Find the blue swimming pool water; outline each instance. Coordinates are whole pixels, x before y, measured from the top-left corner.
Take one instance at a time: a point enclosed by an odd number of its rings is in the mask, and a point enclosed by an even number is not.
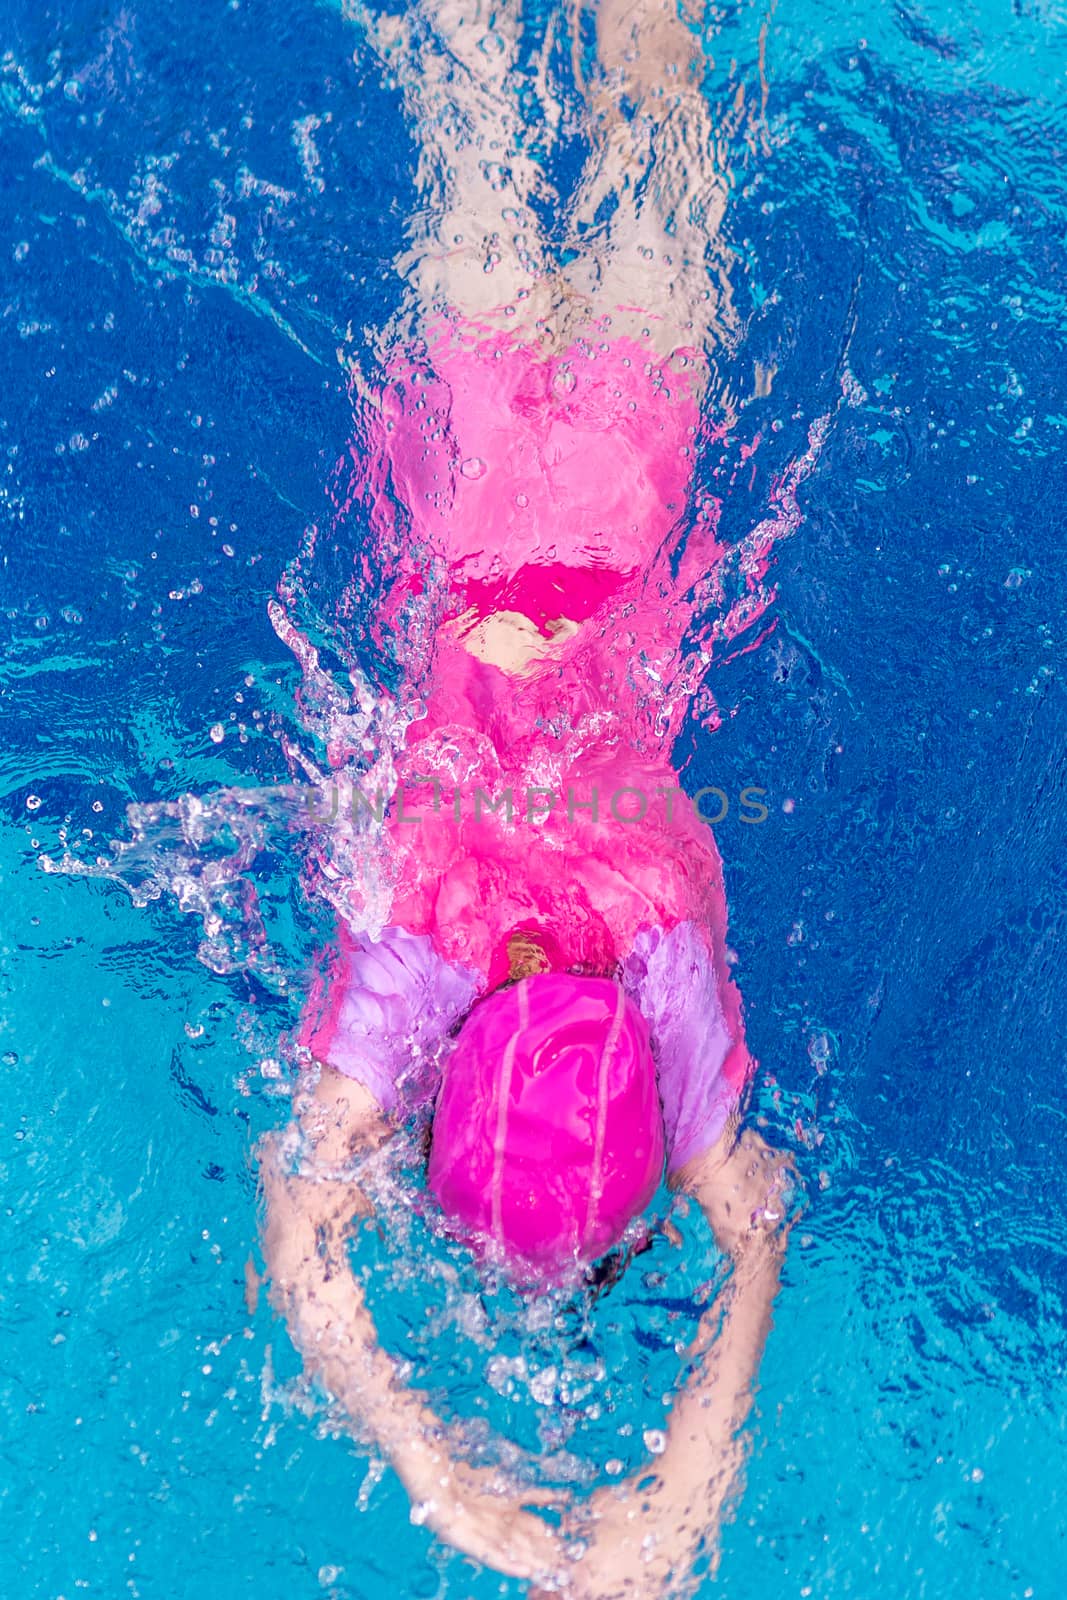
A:
[[[232,897],[208,934],[195,910],[202,866],[227,846],[170,842],[158,898],[150,859],[111,847],[134,837],[124,807],[285,779],[279,733],[297,737],[296,670],[265,613],[351,431],[338,347],[360,351],[397,300],[391,265],[413,197],[413,144],[399,102],[338,6],[229,3],[44,6],[8,0],[0,17],[2,680],[3,1073],[0,1591],[9,1596],[483,1596],[519,1588],[470,1570],[409,1523],[404,1492],[331,1428],[266,1305],[246,1311],[243,1268],[257,1231],[253,1139],[286,1115],[287,1068],[279,1043],[316,929],[290,857],[268,830],[255,873],[265,939]],[[1064,694],[1067,14],[1059,3],[843,6],[784,0],[771,12],[734,4],[717,14],[709,92],[768,90],[762,135],[731,150],[734,287],[745,330],[731,363],[737,393],[752,393],[756,363],[777,365],[770,395],[745,408],[744,435],[765,440],[726,501],[724,527],[735,540],[764,515],[770,486],[821,414],[832,419],[796,534],[778,549],[776,631],[713,675],[724,727],[682,734],[686,782],[767,788],[769,821],[719,826],[749,1031],[762,1065],[756,1108],[796,1154],[809,1187],[764,1365],[746,1489],[715,1586],[730,1596],[1022,1597],[1059,1595],[1067,1568],[1065,1298]],[[468,1415],[506,1429],[578,1483],[583,1461],[636,1460],[716,1260],[704,1229],[683,1216],[680,1253],[660,1239],[580,1324],[543,1327],[504,1296],[478,1300],[466,1270],[400,1208],[374,1258],[373,1293],[389,1338]],[[41,870],[63,856],[116,863],[129,883]],[[583,152],[575,118],[551,157],[564,184]],[[535,42],[553,13],[530,9]]]

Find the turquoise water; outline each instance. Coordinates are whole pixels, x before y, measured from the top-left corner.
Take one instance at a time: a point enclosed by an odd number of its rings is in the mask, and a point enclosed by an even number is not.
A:
[[[158,3],[56,10],[8,2],[1,20],[3,396],[0,400],[3,664],[2,1274],[0,1590],[10,1595],[484,1596],[521,1587],[471,1569],[410,1523],[403,1489],[339,1432],[264,1301],[247,1308],[245,1270],[258,1230],[253,1141],[289,1114],[286,1039],[324,912],[304,902],[293,840],[267,807],[128,817],[125,808],[285,782],[283,739],[315,747],[297,708],[298,671],[266,613],[309,523],[328,523],[327,486],[352,429],[339,347],[374,369],[370,335],[400,297],[391,267],[414,196],[414,146],[397,91],[337,8],[198,4],[181,25]],[[797,1157],[811,1197],[794,1235],[761,1380],[745,1489],[710,1595],[1058,1596],[1067,1564],[1064,1494],[1064,978],[1064,302],[1067,13],[1044,5],[842,8],[785,0],[771,13],[731,6],[709,28],[711,98],[767,94],[764,123],[731,146],[727,232],[741,329],[726,370],[737,395],[752,395],[756,366],[777,368],[772,391],[743,407],[735,444],[764,441],[725,499],[723,528],[736,540],[765,513],[773,481],[826,414],[828,439],[801,496],[804,522],[778,552],[775,631],[712,672],[723,727],[685,730],[677,752],[687,786],[766,787],[769,822],[718,828],[751,1040],[761,1062],[753,1112]],[[402,1171],[379,1238],[364,1241],[372,1297],[387,1340],[460,1415],[507,1432],[555,1478],[581,1486],[641,1457],[718,1260],[700,1218],[678,1214],[681,1249],[662,1236],[597,1303],[537,1308],[488,1292],[403,1200]],[[339,662],[347,645],[325,622],[364,530],[349,525],[316,570],[304,621]],[[565,118],[545,161],[565,189],[584,153],[582,119],[557,39]],[[531,62],[556,16],[543,6],[528,11]],[[389,665],[362,651],[369,680],[388,683]]]

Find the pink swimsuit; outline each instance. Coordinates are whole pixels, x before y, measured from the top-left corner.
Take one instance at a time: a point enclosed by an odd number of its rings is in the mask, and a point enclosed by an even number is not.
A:
[[[682,795],[668,757],[685,699],[665,693],[694,606],[679,577],[671,537],[685,509],[698,431],[697,358],[689,353],[658,364],[634,341],[578,342],[559,356],[442,321],[429,340],[428,361],[394,362],[381,404],[365,418],[370,450],[353,458],[352,492],[368,503],[377,556],[392,578],[374,629],[425,701],[425,716],[411,723],[399,768],[402,802],[388,814],[395,882],[390,923],[377,941],[342,927],[307,1004],[300,1040],[315,1057],[362,1081],[388,1112],[403,1116],[436,1094],[450,1033],[475,1000],[507,979],[509,937],[534,932],[554,969],[616,976],[650,1026],[671,1171],[716,1141],[752,1070],[725,948],[726,910],[720,859],[712,834]],[[442,624],[464,613],[480,618],[503,610],[522,612],[550,638],[549,622],[562,616],[585,625],[535,672],[518,678],[474,658]]]

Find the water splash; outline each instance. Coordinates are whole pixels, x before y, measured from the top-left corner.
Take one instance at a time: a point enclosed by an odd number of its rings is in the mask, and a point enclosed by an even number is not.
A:
[[[347,689],[321,666],[319,652],[279,599],[268,606],[271,623],[301,669],[301,686],[296,695],[296,729],[275,734],[294,781],[276,785],[227,786],[206,794],[186,793],[175,800],[131,803],[126,809],[129,837],[110,841],[110,853],[89,861],[67,849],[58,857],[44,852],[38,859],[44,872],[112,881],[122,887],[138,907],[166,898],[183,914],[198,917],[204,930],[197,957],[219,975],[247,970],[275,992],[286,993],[292,980],[291,962],[272,945],[256,879],[280,873],[279,857],[298,856],[310,894],[317,894],[353,926],[378,931],[388,917],[390,886],[388,840],[379,823],[396,785],[396,759],[407,717],[389,696],[376,692],[353,664]]]
[[[258,858],[272,847],[271,836],[291,827],[300,814],[301,798],[289,787],[247,789],[225,788],[203,798],[189,793],[174,801],[130,804],[127,809],[130,837],[110,842],[112,853],[89,862],[67,850],[59,858],[45,853],[37,858],[44,872],[112,881],[126,890],[134,905],[142,907],[168,896],[182,913],[200,918],[204,936],[197,951],[201,961],[219,975],[248,969],[277,992],[285,992],[290,979],[269,944],[258,894],[250,874]]]

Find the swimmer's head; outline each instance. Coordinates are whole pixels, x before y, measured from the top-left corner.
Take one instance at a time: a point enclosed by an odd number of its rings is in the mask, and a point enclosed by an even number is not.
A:
[[[447,1063],[433,1126],[428,1181],[442,1208],[473,1244],[503,1256],[515,1276],[527,1281],[554,1278],[579,1263],[592,1262],[617,1243],[630,1220],[646,1207],[659,1182],[664,1158],[663,1120],[646,1022],[618,984],[609,979],[553,972],[530,975],[480,1001],[466,1019]]]

